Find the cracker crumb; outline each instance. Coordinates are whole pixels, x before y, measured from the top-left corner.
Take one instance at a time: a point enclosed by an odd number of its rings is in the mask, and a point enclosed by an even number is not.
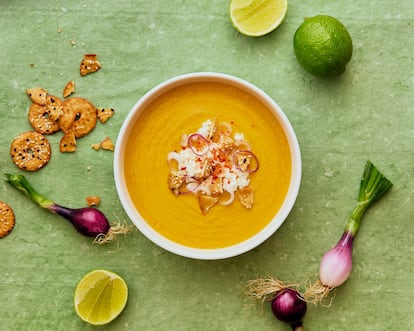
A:
[[[86,201],[88,206],[91,207],[95,206],[99,206],[101,200],[100,199],[98,196],[88,196],[87,198],[86,196]]]

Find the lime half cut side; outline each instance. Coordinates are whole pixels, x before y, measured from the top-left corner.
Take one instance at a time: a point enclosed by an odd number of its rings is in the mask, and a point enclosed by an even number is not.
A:
[[[287,0],[231,0],[230,7],[230,18],[233,25],[241,34],[248,36],[263,36],[275,30],[283,21],[287,12]]]
[[[101,325],[108,324],[121,314],[126,305],[128,296],[128,289],[126,283],[118,274],[105,270],[94,270],[84,276],[80,281],[75,289],[74,304],[76,312],[80,318],[84,321],[94,325]]]

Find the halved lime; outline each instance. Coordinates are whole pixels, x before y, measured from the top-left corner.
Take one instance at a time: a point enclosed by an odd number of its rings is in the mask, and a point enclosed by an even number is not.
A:
[[[269,33],[276,29],[282,22],[286,16],[287,8],[287,0],[231,0],[230,7],[230,18],[233,25],[240,33],[249,36],[261,36]]]
[[[128,294],[128,289],[126,283],[118,274],[105,270],[94,270],[87,274],[81,279],[76,288],[74,298],[74,304],[76,312],[81,319],[93,325],[104,325],[114,320],[124,309],[127,302]]]

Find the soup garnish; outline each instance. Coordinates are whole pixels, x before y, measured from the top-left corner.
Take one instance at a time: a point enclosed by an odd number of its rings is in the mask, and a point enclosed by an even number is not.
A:
[[[205,215],[215,204],[230,205],[234,201],[236,192],[242,205],[248,209],[252,208],[254,203],[253,189],[250,184],[250,175],[259,169],[259,163],[257,157],[251,150],[250,146],[245,140],[243,133],[233,133],[231,124],[226,122],[218,123],[209,119],[207,119],[196,132],[189,134],[183,134],[181,138],[181,150],[168,153],[167,158],[169,169],[168,186],[173,193],[178,196],[184,194],[194,194],[198,199],[201,212]]]

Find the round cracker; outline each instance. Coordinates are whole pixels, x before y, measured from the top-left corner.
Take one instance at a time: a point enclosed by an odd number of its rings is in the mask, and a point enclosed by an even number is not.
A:
[[[77,97],[73,97],[63,101],[63,113],[59,120],[59,124],[63,131],[67,132],[69,131],[73,131],[77,139],[84,136],[91,132],[95,128],[97,121],[97,116],[96,109],[93,104],[89,101],[83,98]]]
[[[11,207],[7,204],[1,201],[0,202],[0,238],[2,238],[8,235],[13,230],[15,223],[15,216],[13,211]]]
[[[47,106],[39,105],[33,102],[30,106],[28,114],[29,121],[34,129],[39,133],[44,134],[52,134],[57,132],[61,129],[56,121],[52,119],[51,113]]]
[[[47,165],[51,157],[51,147],[49,142],[45,136],[35,131],[28,131],[14,138],[10,148],[10,154],[14,163],[16,164],[16,166],[23,170],[31,171],[35,171],[40,169]]]

